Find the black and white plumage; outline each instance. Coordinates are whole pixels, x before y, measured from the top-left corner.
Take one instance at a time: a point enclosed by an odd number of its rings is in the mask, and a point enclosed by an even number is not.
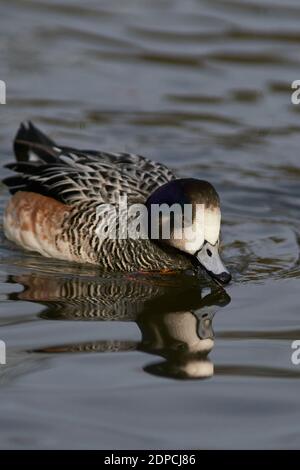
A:
[[[183,270],[194,266],[193,255],[197,256],[206,243],[210,243],[212,252],[217,251],[220,228],[220,211],[218,194],[208,182],[192,179],[177,179],[173,172],[165,166],[138,155],[125,153],[112,153],[89,150],[81,150],[59,146],[29,122],[21,125],[14,142],[16,161],[6,166],[17,174],[7,177],[4,181],[13,195],[6,210],[4,220],[4,229],[8,238],[27,249],[39,252],[43,255],[72,261],[94,263],[105,269],[123,271]],[[205,238],[197,240],[189,250],[183,241],[180,246],[172,240],[126,239],[101,238],[96,228],[103,222],[102,205],[117,205],[119,200],[126,195],[128,204],[179,203],[203,204],[207,214],[207,225],[201,228]],[[223,275],[225,283],[225,269],[216,254],[216,275]],[[209,264],[207,255],[203,259]]]
[[[113,203],[117,201],[120,196],[126,195],[130,202],[144,202],[151,193],[160,186],[176,178],[173,172],[163,165],[145,158],[139,155],[126,153],[114,153],[86,150],[79,150],[68,147],[59,147],[29,122],[21,126],[15,138],[14,146],[17,162],[6,165],[6,167],[18,173],[18,176],[7,177],[4,181],[8,186],[12,194],[19,190],[31,191],[51,197],[66,204],[78,204],[84,202],[98,202]]]

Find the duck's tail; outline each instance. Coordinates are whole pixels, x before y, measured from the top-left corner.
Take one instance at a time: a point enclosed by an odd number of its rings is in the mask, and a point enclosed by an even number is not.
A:
[[[21,124],[14,140],[13,146],[16,158],[16,161],[6,164],[5,167],[17,173],[16,175],[6,177],[2,181],[9,189],[12,194],[18,191],[27,191],[36,192],[48,196],[49,190],[43,179],[39,178],[44,170],[53,166],[59,162],[58,156],[60,152],[53,141],[36,128],[31,122],[26,122]]]
[[[28,121],[21,124],[15,137],[13,147],[17,162],[36,162],[40,160],[44,162],[52,163],[55,159],[56,152],[52,148],[55,147],[55,142],[53,141],[43,133],[29,121]]]

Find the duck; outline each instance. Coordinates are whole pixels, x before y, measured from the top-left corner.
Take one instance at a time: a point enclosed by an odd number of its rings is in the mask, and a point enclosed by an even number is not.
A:
[[[4,212],[3,228],[6,237],[21,248],[48,257],[71,262],[94,264],[104,271],[121,272],[151,272],[169,273],[202,268],[214,279],[222,284],[230,283],[231,275],[219,255],[221,220],[220,198],[212,183],[194,178],[178,178],[173,171],[163,164],[133,153],[82,150],[58,145],[29,121],[21,124],[15,137],[13,146],[16,160],[4,166],[15,173],[2,181],[12,193]],[[112,226],[118,227],[123,223],[118,206],[125,197],[129,210],[135,205],[146,209],[148,227],[159,226],[158,235],[154,237],[152,231],[147,227],[147,237],[108,237]],[[190,226],[194,235],[192,240],[184,234],[178,237],[172,212],[154,217],[152,208],[159,207],[172,208],[174,204],[182,209],[186,204],[192,208]],[[161,228],[167,221],[170,226],[169,234],[163,236]],[[199,206],[203,210],[202,217],[196,217]],[[107,231],[99,230],[104,224]]]

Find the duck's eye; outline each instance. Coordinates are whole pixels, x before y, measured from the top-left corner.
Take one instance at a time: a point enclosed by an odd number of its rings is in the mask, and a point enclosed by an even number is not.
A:
[[[210,249],[207,249],[207,254],[210,258],[212,255],[212,253]]]

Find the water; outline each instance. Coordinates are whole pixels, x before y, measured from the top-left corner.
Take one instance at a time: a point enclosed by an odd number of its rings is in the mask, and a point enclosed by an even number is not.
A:
[[[0,261],[0,337],[7,344],[7,366],[0,365],[0,448],[299,448],[300,439],[299,386],[300,368],[291,362],[291,342],[300,338],[299,318],[300,162],[299,156],[300,106],[291,105],[291,82],[299,78],[300,52],[299,18],[300,8],[298,0],[231,0],[124,0],[94,1],[0,0],[1,16],[0,44],[1,78],[7,85],[7,104],[0,106],[1,125],[0,130],[1,165],[12,159],[11,143],[20,121],[30,118],[61,144],[139,153],[170,165],[181,175],[207,179],[215,185],[222,199],[224,257],[235,278],[225,292],[206,279],[198,281],[189,273],[177,276],[145,278],[100,274],[95,268],[61,263],[19,250],[1,236]],[[8,199],[7,190],[1,186],[1,211]]]

